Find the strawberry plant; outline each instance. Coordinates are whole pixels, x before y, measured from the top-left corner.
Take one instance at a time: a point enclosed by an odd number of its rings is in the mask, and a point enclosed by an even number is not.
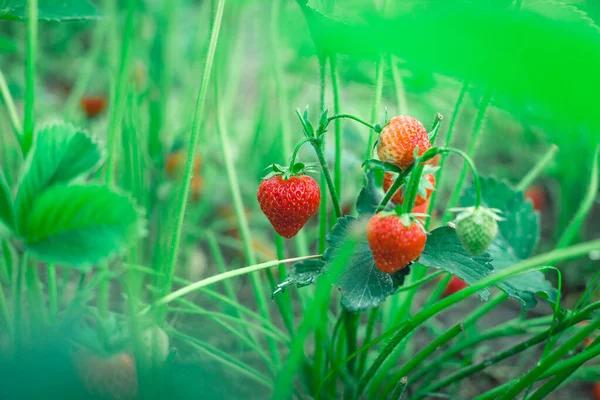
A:
[[[560,0],[526,1],[360,1],[356,0],[232,1],[0,0],[0,259],[0,398],[207,399],[271,398],[276,399],[561,399],[596,395],[600,374],[598,239],[599,144],[595,100],[599,87],[600,7],[592,2]]]

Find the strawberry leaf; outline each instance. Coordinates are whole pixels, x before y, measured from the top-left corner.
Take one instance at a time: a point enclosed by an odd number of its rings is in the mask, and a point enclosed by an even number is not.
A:
[[[317,279],[323,272],[325,265],[324,261],[320,260],[307,260],[301,262],[295,263],[292,268],[292,270],[288,275],[285,281],[278,284],[272,295],[273,298],[276,294],[284,292],[288,286],[294,285],[298,288],[310,285],[316,282]]]
[[[492,259],[488,253],[480,256],[473,256],[466,252],[459,239],[454,229],[448,226],[444,226],[434,230],[429,234],[424,250],[418,262],[424,266],[442,269],[458,277],[470,285],[490,275],[495,271],[491,263]],[[492,293],[488,289],[484,289],[478,293],[483,300],[487,300]]]
[[[492,264],[495,270],[501,270],[529,257],[535,249],[539,235],[539,215],[533,209],[532,203],[525,199],[523,192],[519,192],[505,182],[490,178],[481,178],[482,203],[489,208],[497,208],[503,211],[501,215],[505,220],[498,222],[499,234],[489,247],[488,251],[493,259]],[[556,300],[557,292],[541,271],[534,271],[511,278],[498,286],[510,296],[517,298],[525,307],[530,308],[537,304],[536,295],[540,295],[552,303]],[[473,205],[475,201],[475,190],[473,184],[466,189],[461,200],[463,206]]]
[[[356,312],[377,306],[389,296],[396,292],[397,287],[392,275],[384,273],[375,267],[374,261],[365,234],[355,247],[352,255],[345,269],[335,283],[342,295],[342,306],[349,311]],[[325,266],[326,270],[333,264],[346,239],[350,235],[356,224],[362,224],[367,219],[361,220],[351,216],[339,219],[326,239],[330,246],[324,254]]]
[[[381,187],[381,183],[383,179],[383,171],[379,168],[372,168],[365,176],[366,183],[359,194],[356,204],[356,209],[360,215],[373,215],[384,197],[384,193]],[[390,201],[383,211],[388,211],[393,210],[393,205]]]

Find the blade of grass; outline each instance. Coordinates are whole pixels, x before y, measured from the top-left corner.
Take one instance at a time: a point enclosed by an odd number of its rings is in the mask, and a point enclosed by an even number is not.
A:
[[[0,94],[2,95],[2,99],[7,111],[10,123],[18,143],[22,145],[23,141],[21,124],[17,113],[15,105],[6,81],[4,75],[0,69]]]
[[[26,83],[25,94],[25,98],[22,149],[25,156],[28,153],[33,143],[35,124],[34,114],[35,110],[35,94],[37,53],[38,47],[38,4],[37,0],[27,0],[27,19],[26,23],[27,27],[27,37],[26,54],[25,77]]]

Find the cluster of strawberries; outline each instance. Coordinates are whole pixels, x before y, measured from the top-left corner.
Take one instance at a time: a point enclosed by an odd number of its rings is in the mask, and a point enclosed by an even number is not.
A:
[[[377,153],[380,160],[402,172],[398,178],[391,172],[385,172],[383,186],[385,193],[392,189],[395,179],[403,179],[399,188],[390,199],[397,206],[393,211],[380,211],[371,218],[366,229],[366,234],[376,267],[386,273],[393,273],[403,268],[419,257],[424,249],[428,235],[421,222],[429,206],[428,200],[436,185],[434,173],[435,169],[426,164],[422,170],[423,175],[419,177],[419,189],[411,204],[404,205],[408,192],[408,177],[419,158],[432,147],[428,132],[421,122],[411,116],[399,116],[391,119],[381,131],[377,147]],[[287,170],[271,173],[259,186],[257,197],[261,208],[278,234],[288,238],[295,236],[319,207],[321,195],[317,181],[301,172],[296,174]],[[488,248],[498,231],[496,211],[477,206],[462,209],[456,220],[456,231],[466,250],[475,255],[482,253]]]

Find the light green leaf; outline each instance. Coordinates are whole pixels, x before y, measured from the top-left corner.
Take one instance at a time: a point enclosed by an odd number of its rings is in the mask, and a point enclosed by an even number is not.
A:
[[[355,312],[378,306],[382,302],[390,295],[394,293],[397,288],[391,275],[382,272],[376,268],[365,234],[355,247],[354,252],[342,274],[335,284],[339,289],[342,295],[342,305],[351,312]],[[337,223],[327,237],[327,241],[330,246],[325,253],[326,269],[334,262],[346,239],[351,233],[355,225],[362,223],[355,217],[348,216],[338,219]]]
[[[101,17],[95,7],[87,0],[38,0],[38,19],[44,21],[73,21],[95,19]],[[26,0],[0,0],[0,19],[15,20],[23,21],[27,19]]]
[[[18,227],[24,226],[28,213],[35,198],[51,185],[58,183],[65,183],[91,171],[99,165],[102,158],[102,154],[98,146],[90,136],[68,124],[61,123],[43,128],[37,134],[34,146],[28,155],[24,168],[24,174],[20,183],[15,205]]]
[[[523,193],[515,190],[505,182],[490,178],[481,178],[482,202],[488,207],[502,209],[502,216],[506,221],[499,221],[499,233],[488,250],[493,260],[492,264],[495,270],[501,270],[529,257],[535,249],[539,235],[539,216],[533,209],[532,203],[525,198]],[[526,307],[534,307],[537,302],[535,295],[543,292],[549,301],[556,301],[557,292],[541,271],[535,271],[513,277],[498,286],[509,295],[518,299]],[[461,200],[462,206],[472,206],[475,201],[475,188],[471,186],[466,189]]]
[[[98,263],[126,250],[137,239],[144,234],[144,222],[140,210],[129,197],[102,186],[76,186],[56,185],[47,190],[35,200],[30,211],[28,220],[22,232],[27,250],[35,257],[44,262],[72,265],[83,269]]]
[[[495,271],[491,264],[492,259],[488,253],[480,256],[473,256],[467,253],[460,241],[454,229],[448,226],[444,226],[434,230],[428,236],[425,248],[418,261],[421,264],[429,267],[440,268],[458,277],[470,285],[492,274]],[[490,290],[486,289],[479,292],[480,298],[487,300],[491,294]]]
[[[10,235],[10,231],[14,232],[15,224],[14,209],[10,187],[9,187],[3,172],[4,171],[0,170],[0,238]]]

